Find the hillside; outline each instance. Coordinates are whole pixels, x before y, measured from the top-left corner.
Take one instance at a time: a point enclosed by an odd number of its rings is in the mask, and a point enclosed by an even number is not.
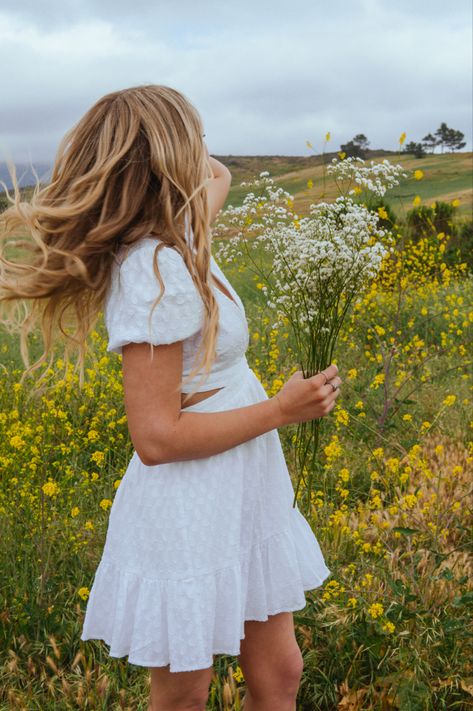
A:
[[[405,180],[395,189],[388,191],[386,198],[398,215],[402,216],[411,208],[414,197],[419,195],[423,203],[429,204],[435,200],[451,201],[459,198],[460,204],[457,214],[463,218],[471,218],[473,214],[473,152],[430,154],[418,159],[410,155],[384,150],[367,150],[366,161],[380,162],[386,158],[393,163],[400,163],[409,173],[420,168],[424,173],[424,177],[419,182],[411,178]],[[322,200],[332,201],[338,194],[335,184],[327,176],[326,193],[323,193],[323,164],[328,165],[338,152],[331,152],[323,155],[295,156],[248,156],[218,155],[214,156],[231,170],[233,178],[232,186],[225,205],[240,205],[248,188],[240,186],[242,182],[258,176],[261,171],[268,171],[278,184],[295,196],[295,205],[300,214],[306,213],[310,204]],[[16,169],[21,185],[25,186],[34,182],[34,178],[28,166],[19,164]],[[38,163],[35,167],[41,179],[47,180],[49,166],[45,163]],[[9,177],[6,165],[0,163],[0,178],[9,184]],[[310,189],[306,188],[309,178],[314,186]]]
[[[409,155],[386,151],[367,151],[366,162],[380,162],[385,159],[395,164],[399,163],[410,173],[419,168],[425,173],[421,181],[410,178],[403,180],[397,188],[390,190],[386,193],[386,202],[390,203],[397,214],[401,216],[411,209],[414,196],[419,195],[423,203],[429,204],[435,200],[451,201],[455,199],[461,199],[457,214],[461,217],[471,219],[473,215],[473,153],[431,154],[419,159]],[[321,200],[332,201],[338,194],[336,187],[327,174],[325,196],[323,192],[323,164],[328,165],[336,153],[306,157],[266,156],[215,156],[230,168],[233,176],[232,186],[226,204],[239,205],[248,189],[240,187],[241,180],[248,180],[266,169],[274,179],[276,183],[294,195],[296,209],[302,214],[307,213],[310,204]],[[314,186],[309,190],[306,183],[310,178]]]

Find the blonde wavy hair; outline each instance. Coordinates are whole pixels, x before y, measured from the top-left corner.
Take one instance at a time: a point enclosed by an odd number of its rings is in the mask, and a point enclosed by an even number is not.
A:
[[[157,252],[166,245],[175,248],[181,254],[204,303],[205,313],[200,346],[187,382],[203,368],[203,381],[207,377],[214,359],[218,329],[218,304],[210,287],[211,236],[206,186],[212,171],[203,140],[203,126],[198,112],[182,93],[163,85],[142,85],[109,93],[98,100],[61,140],[55,160],[50,183],[41,189],[38,179],[29,203],[22,200],[12,163],[10,167],[14,189],[14,198],[5,187],[11,206],[2,214],[4,224],[0,234],[0,306],[3,313],[0,321],[8,331],[20,333],[20,353],[26,368],[21,380],[49,358],[48,369],[53,365],[56,338],[64,344],[64,361],[67,369],[72,351],[78,354],[73,372],[79,371],[79,383],[83,384],[85,358],[89,350],[88,335],[97,322],[110,282],[112,265],[119,249],[151,234],[159,238],[152,264],[162,290],[151,308],[157,307],[165,289],[157,263]],[[31,366],[28,354],[28,335],[39,327],[42,334],[44,352]],[[194,251],[186,238],[186,218],[192,230]],[[6,258],[6,247],[13,247],[16,259]],[[18,259],[18,250],[26,253]]]

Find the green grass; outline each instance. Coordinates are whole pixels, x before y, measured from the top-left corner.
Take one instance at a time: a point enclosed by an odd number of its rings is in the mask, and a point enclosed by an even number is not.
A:
[[[457,211],[459,218],[473,217],[473,186],[472,163],[473,153],[464,153],[437,155],[428,155],[420,159],[404,154],[399,155],[395,152],[374,151],[367,154],[366,162],[379,162],[386,159],[395,164],[399,163],[410,173],[417,169],[424,171],[424,178],[419,181],[410,178],[402,180],[399,186],[388,191],[386,201],[402,217],[412,206],[412,199],[418,194],[424,203],[429,204],[434,200],[443,200],[450,201],[457,197],[462,201]],[[235,158],[236,164],[232,163],[232,157],[218,156],[232,171],[233,179],[231,188],[225,205],[240,206],[248,189],[240,187],[241,180],[247,181],[258,176],[261,171],[267,170],[275,180],[277,184],[295,196],[297,209],[303,214],[307,209],[310,202],[317,202],[321,199],[322,189],[323,160],[327,166],[336,154],[328,152],[324,157],[319,155],[296,159],[270,156]],[[326,200],[333,200],[339,193],[327,174]],[[306,183],[309,178],[313,180],[314,186],[309,190]]]

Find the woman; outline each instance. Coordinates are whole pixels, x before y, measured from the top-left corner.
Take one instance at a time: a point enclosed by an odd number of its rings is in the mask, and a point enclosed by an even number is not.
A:
[[[5,305],[27,297],[33,304],[30,318],[21,325],[22,340],[35,323],[41,324],[45,346],[43,357],[27,370],[37,367],[52,352],[53,340],[67,313],[74,315],[75,331],[65,336],[66,349],[76,347],[82,376],[87,335],[103,307],[109,341],[106,349],[121,355],[126,415],[134,452],[111,507],[105,544],[89,595],[81,640],[103,639],[114,657],[128,656],[129,663],[151,668],[150,710],[205,709],[215,654],[237,655],[246,680],[245,711],[294,710],[303,661],[295,638],[292,612],[305,606],[304,591],[317,588],[330,573],[311,528],[293,502],[294,492],[278,435],[278,427],[327,415],[333,409],[341,381],[336,364],[305,380],[298,370],[271,399],[246,361],[248,327],[243,303],[211,254],[210,226],[228,195],[231,173],[207,152],[200,115],[182,94],[166,86],[145,85],[114,92],[101,98],[62,140],[49,185],[34,195],[31,206],[18,201],[6,214],[7,232],[24,225],[31,231],[33,258],[27,263],[2,259],[0,297]]]

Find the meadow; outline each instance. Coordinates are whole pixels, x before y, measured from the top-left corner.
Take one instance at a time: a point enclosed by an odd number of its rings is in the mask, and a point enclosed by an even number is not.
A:
[[[306,593],[307,607],[295,613],[296,635],[305,659],[297,711],[473,709],[472,623],[473,561],[471,546],[473,450],[473,269],[458,241],[471,223],[472,192],[467,167],[471,154],[455,156],[428,156],[414,164],[425,172],[424,180],[399,186],[398,198],[389,205],[398,247],[345,322],[334,359],[345,382],[335,408],[327,418],[321,455],[324,473],[311,502],[310,520],[332,574],[322,587]],[[83,388],[59,354],[48,374],[49,389],[38,402],[31,401],[28,384],[20,385],[22,367],[17,338],[0,332],[0,710],[147,709],[149,686],[148,671],[108,657],[104,643],[79,641],[85,605],[104,541],[110,507],[133,451],[126,427],[120,359],[106,352],[106,332],[101,318],[90,336],[91,347]],[[298,366],[288,323],[276,327],[267,311],[259,280],[248,264],[221,265],[244,302],[250,330],[249,363],[271,396]],[[240,711],[246,684],[235,657],[217,656],[208,711]],[[316,160],[307,167],[287,166],[275,179],[292,191],[301,215],[321,185]],[[422,209],[436,200],[459,208],[443,229],[420,230]],[[279,432],[292,474],[295,427],[284,427]],[[227,202],[236,204],[245,191],[236,184]],[[42,352],[39,335],[31,339],[32,358]],[[411,203],[418,194],[422,205]]]

